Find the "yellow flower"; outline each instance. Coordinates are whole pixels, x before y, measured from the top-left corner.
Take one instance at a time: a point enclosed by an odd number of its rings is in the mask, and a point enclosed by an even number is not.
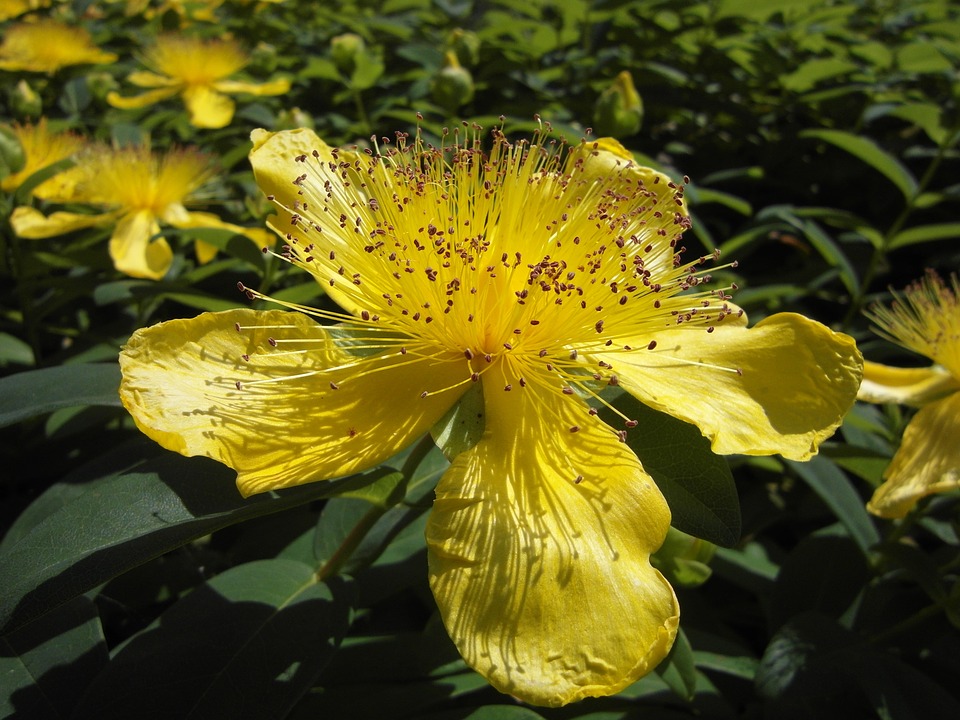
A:
[[[99,51],[93,44],[88,32],[84,28],[68,26],[52,20],[43,20],[38,22],[17,24],[6,29],[0,48],[0,70],[54,73],[62,68],[73,65],[110,63],[117,59],[116,54]]]
[[[0,0],[0,22],[23,14],[30,11],[50,6],[52,0]]]
[[[256,95],[278,95],[288,91],[291,85],[287,79],[275,80],[264,85],[226,79],[243,69],[249,58],[233,40],[206,40],[199,38],[167,35],[158,38],[156,44],[147,50],[143,61],[152,71],[133,72],[127,79],[140,88],[152,88],[148,92],[132,97],[124,97],[115,92],[108,93],[107,100],[114,107],[129,109],[145,107],[176,95],[181,95],[189,113],[191,125],[203,128],[222,128],[229,124],[234,114],[235,103],[223,93],[246,93]]]
[[[0,180],[0,189],[10,193],[16,190],[25,180],[38,171],[76,154],[85,145],[85,139],[71,132],[51,132],[48,128],[46,118],[41,118],[36,125],[28,124],[24,125],[14,124],[12,128],[24,151],[26,162],[21,170]],[[32,195],[45,200],[69,197],[77,173],[68,171],[59,173],[45,181],[33,189]]]
[[[265,232],[223,222],[215,214],[188,211],[185,206],[193,193],[211,177],[212,169],[208,157],[193,151],[179,149],[158,157],[145,147],[108,148],[100,147],[91,149],[78,160],[76,182],[69,202],[87,204],[107,210],[99,214],[81,214],[61,211],[45,216],[35,208],[23,206],[15,209],[9,221],[18,236],[34,239],[51,237],[88,227],[114,227],[108,247],[116,269],[133,277],[160,279],[165,275],[172,261],[172,250],[164,238],[158,236],[161,222],[179,228],[209,227],[221,228],[248,235],[261,244],[265,242]],[[200,262],[207,262],[216,252],[216,248],[198,240],[196,250]]]
[[[920,408],[905,429],[900,447],[884,474],[885,481],[875,492],[867,507],[875,515],[890,518],[904,517],[924,496],[960,488],[960,338],[960,288],[957,277],[953,275],[950,288],[932,271],[926,277],[906,289],[903,295],[896,294],[890,307],[876,306],[868,314],[876,324],[878,334],[934,361],[933,366],[922,368],[899,368],[868,361],[864,362],[864,378],[859,398],[871,402],[897,402]]]
[[[163,323],[135,333],[121,354],[121,398],[142,431],[172,451],[214,458],[237,469],[239,490],[246,495],[342,475],[378,465],[425,434],[471,388],[482,393],[484,429],[478,443],[458,455],[439,482],[427,532],[430,583],[446,627],[464,658],[497,688],[531,703],[552,706],[617,692],[654,668],[670,650],[680,618],[673,590],[649,560],[670,527],[670,508],[621,435],[636,423],[624,417],[625,430],[606,426],[587,402],[608,385],[619,385],[649,404],[700,426],[717,451],[808,458],[835,428],[855,398],[862,363],[854,342],[796,314],[775,315],[751,329],[722,291],[703,290],[700,260],[681,262],[677,241],[689,222],[682,209],[682,190],[656,171],[636,167],[617,143],[583,144],[565,160],[546,135],[512,145],[496,130],[489,154],[479,138],[440,150],[401,136],[391,152],[366,154],[332,149],[307,129],[274,133],[254,131],[251,158],[258,184],[280,212],[274,228],[287,239],[289,261],[311,273],[345,312],[296,307],[302,312],[238,310]],[[311,316],[341,324],[321,326]]]

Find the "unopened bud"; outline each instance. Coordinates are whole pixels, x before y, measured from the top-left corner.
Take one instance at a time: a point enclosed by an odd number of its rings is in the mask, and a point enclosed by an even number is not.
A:
[[[477,65],[479,61],[479,57],[481,41],[478,35],[471,31],[467,31],[460,28],[456,28],[447,35],[447,47],[455,53],[460,63],[468,67],[473,67]]]
[[[660,549],[651,556],[651,564],[663,573],[671,584],[686,587],[696,587],[704,583],[710,576],[712,572],[708,564],[716,550],[716,546],[709,542],[670,527],[666,538]]]
[[[0,180],[10,175],[19,171],[24,167],[26,159],[23,147],[12,128],[4,125],[0,125]]]
[[[87,86],[92,96],[101,101],[105,101],[107,94],[111,92],[119,89],[119,84],[112,74],[102,72],[92,72],[87,74],[86,79]]]
[[[332,38],[330,42],[331,57],[339,72],[349,78],[355,70],[358,56],[364,52],[366,48],[365,42],[361,36],[353,33],[346,33]]]
[[[642,100],[636,89],[630,72],[625,70],[620,73],[609,87],[602,92],[596,103],[594,111],[594,128],[598,134],[625,137],[636,134],[640,130],[643,119],[643,105]]]
[[[9,92],[9,96],[10,106],[14,116],[19,119],[38,117],[42,114],[42,100],[26,80],[20,80],[15,87],[11,88]]]
[[[465,68],[461,66],[456,54],[452,51],[446,51],[444,65],[434,77],[431,86],[431,95],[434,101],[450,113],[456,112],[459,108],[472,100],[474,93],[474,85],[471,73]]]
[[[277,115],[276,130],[289,130],[301,128],[315,129],[314,117],[298,107],[293,108],[281,110]]]

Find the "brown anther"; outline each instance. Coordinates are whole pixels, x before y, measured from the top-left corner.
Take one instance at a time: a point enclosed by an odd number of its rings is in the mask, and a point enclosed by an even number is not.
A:
[[[420,395],[420,398],[423,399],[427,397],[428,396],[428,392],[427,391],[423,391]]]
[[[249,362],[250,358],[249,354],[242,354],[241,357],[245,362]]]
[[[625,443],[627,438],[627,434],[626,430],[619,430],[621,431],[617,431],[617,435],[620,441],[621,442]]]
[[[492,362],[493,357],[492,354],[488,353],[484,355],[484,358],[487,363]]]
[[[581,473],[580,475],[578,475],[574,481],[575,484],[580,484],[584,479],[584,477]]]
[[[268,343],[273,347],[277,347],[278,343],[277,342],[273,337],[269,337],[268,339]]]
[[[474,354],[470,348],[468,348],[464,350],[464,355],[467,360],[471,360],[474,358]]]
[[[240,381],[236,381],[235,385],[237,390],[242,390],[242,385]]]
[[[647,350],[652,350],[657,346],[657,342],[653,339],[647,346]]]
[[[572,395],[574,394],[574,390],[570,387],[565,385],[562,389],[562,393],[566,395]]]
[[[504,387],[504,391],[511,391],[512,389],[512,384],[508,384]]]
[[[512,344],[508,343],[503,343],[503,347],[507,350],[512,350],[513,348]]]
[[[480,377],[479,373],[475,372],[473,372],[470,377],[471,381],[475,382],[479,381]]]
[[[616,387],[617,386],[619,386],[619,380],[618,376],[614,374],[615,375],[611,375],[608,381],[608,385]]]
[[[625,421],[625,426],[628,428],[634,428],[638,425],[638,421],[630,419],[629,419]]]
[[[235,322],[235,328],[237,332],[241,332],[241,327],[238,321],[236,324]]]
[[[580,427],[579,425],[574,425],[569,428],[569,432],[574,433],[579,432],[581,428]]]
[[[363,321],[369,321],[370,319],[370,313],[366,310],[362,310],[361,313],[361,317]]]

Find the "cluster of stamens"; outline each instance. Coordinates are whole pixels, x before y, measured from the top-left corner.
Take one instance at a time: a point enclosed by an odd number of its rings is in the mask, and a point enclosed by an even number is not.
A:
[[[290,216],[281,257],[313,275],[348,312],[340,313],[281,303],[293,309],[349,327],[356,350],[464,363],[463,379],[446,390],[480,381],[496,368],[496,384],[506,391],[534,386],[541,390],[598,397],[603,387],[620,384],[614,363],[590,356],[656,351],[655,334],[673,325],[690,324],[709,332],[729,314],[743,312],[728,304],[727,288],[706,291],[705,256],[683,264],[680,240],[690,221],[682,210],[684,186],[648,187],[638,174],[628,170],[599,174],[590,167],[591,142],[569,151],[541,132],[531,142],[510,143],[498,129],[492,132],[492,149],[484,151],[479,127],[473,127],[462,142],[455,131],[453,145],[430,146],[399,132],[394,143],[382,138],[386,151],[333,151],[332,161],[317,151],[291,158],[291,195],[269,198]],[[251,299],[264,297],[241,286]]]

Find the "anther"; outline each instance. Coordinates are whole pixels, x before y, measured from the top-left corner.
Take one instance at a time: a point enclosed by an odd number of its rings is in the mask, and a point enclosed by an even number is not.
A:
[[[574,425],[569,428],[569,432],[574,433],[579,432],[581,428],[577,425]]]
[[[584,479],[584,477],[581,473],[580,475],[578,475],[574,481],[575,484],[580,484]]]
[[[511,391],[512,389],[512,384],[508,384],[504,387],[504,391]]]
[[[634,428],[638,425],[638,421],[630,419],[629,419],[625,421],[625,426],[628,428]]]
[[[652,350],[657,346],[657,342],[655,340],[651,340],[647,347],[648,350]]]
[[[464,350],[464,355],[467,360],[471,360],[474,358],[474,354],[470,348],[468,348]]]
[[[278,345],[277,341],[272,337],[268,337],[268,343],[273,347],[277,347]]]
[[[574,394],[574,390],[570,387],[565,385],[562,389],[562,393],[566,395],[572,395]]]

